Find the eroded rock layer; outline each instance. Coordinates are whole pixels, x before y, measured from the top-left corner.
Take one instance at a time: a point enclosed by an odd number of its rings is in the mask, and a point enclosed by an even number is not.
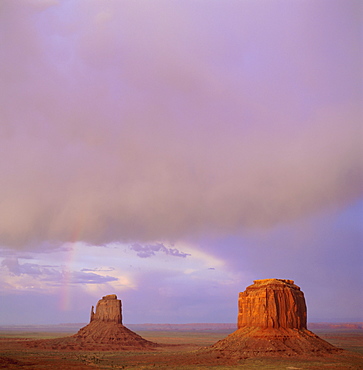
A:
[[[94,306],[92,306],[91,313],[90,322],[94,321],[111,322],[122,324],[122,309],[121,300],[119,300],[115,294],[102,297],[102,299],[98,301],[96,308],[96,312],[94,314]]]
[[[122,324],[122,319],[121,302],[115,294],[104,296],[97,304],[95,313],[92,306],[90,323],[81,329],[77,333],[72,336],[58,339],[44,340],[29,343],[29,346],[33,346],[43,348],[81,350],[128,350],[151,349],[157,346],[157,344],[146,340],[134,332],[130,330]]]
[[[335,353],[340,350],[322,339],[307,329],[297,329],[281,328],[277,329],[269,328],[261,328],[245,327],[237,330],[224,339],[214,344],[211,348],[218,351],[223,356],[242,358],[257,357],[285,357],[311,355],[321,356],[332,353]]]
[[[292,280],[276,279],[257,280],[243,292],[239,294],[238,306],[239,308],[237,330],[224,339],[216,343],[207,350],[218,351],[221,356],[244,358],[262,356],[288,356],[311,355],[326,355],[340,350],[317,336],[306,328],[307,313],[304,295],[298,286]]]
[[[306,329],[307,316],[307,312],[304,295],[298,286],[292,280],[274,279],[265,279],[263,280],[255,280],[253,285],[247,287],[245,291],[240,293],[238,303],[239,308],[238,319],[238,329],[247,326],[265,328],[285,328]]]

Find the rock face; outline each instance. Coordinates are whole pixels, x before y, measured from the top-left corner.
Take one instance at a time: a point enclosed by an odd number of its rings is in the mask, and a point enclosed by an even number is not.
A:
[[[239,308],[237,330],[224,339],[211,346],[208,350],[217,351],[223,356],[242,358],[265,356],[280,356],[317,355],[326,355],[340,350],[322,339],[307,329],[307,312],[304,294],[292,280],[278,279],[257,280],[243,292],[239,294],[238,307]]]
[[[94,313],[94,306],[92,306],[90,320],[90,322],[94,321],[113,322],[118,324],[122,324],[122,309],[121,300],[119,300],[115,294],[111,294],[113,295],[108,295],[103,297],[102,299],[98,301],[96,308],[96,313]]]
[[[238,308],[239,306],[238,321],[238,328],[249,326],[251,327],[270,328],[281,328],[306,329],[307,325],[307,312],[304,295],[298,286],[292,280],[274,279],[265,279],[263,280],[255,280],[253,285],[247,287],[244,292],[239,293]]]
[[[121,300],[117,299],[117,295],[113,294],[104,296],[97,304],[95,313],[93,305],[91,311],[90,323],[78,331],[75,335],[68,337],[56,339],[37,341],[36,344],[37,347],[57,349],[92,350],[130,350],[151,349],[157,347],[157,344],[146,340],[134,332],[125,327],[122,322]]]

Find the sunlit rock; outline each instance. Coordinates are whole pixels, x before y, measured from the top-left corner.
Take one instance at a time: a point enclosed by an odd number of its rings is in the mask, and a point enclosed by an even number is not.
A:
[[[120,324],[122,324],[122,309],[121,300],[117,299],[116,293],[111,295],[107,295],[103,297],[98,302],[96,308],[96,312],[94,312],[94,306],[92,306],[91,313],[90,322],[94,321],[113,322]]]
[[[239,308],[237,330],[224,339],[209,347],[206,351],[217,351],[222,356],[241,358],[271,356],[327,355],[341,350],[322,339],[307,329],[307,310],[304,295],[298,286],[292,280],[278,279],[257,280],[243,292],[239,294],[238,307]]]
[[[96,305],[95,313],[93,305],[91,311],[90,323],[81,329],[75,334],[69,337],[47,340],[38,341],[33,343],[29,343],[29,347],[35,344],[38,347],[70,350],[68,349],[79,350],[130,350],[151,349],[157,346],[157,344],[146,340],[139,335],[125,327],[122,323],[122,304],[115,294],[104,296]]]
[[[292,280],[274,279],[266,279],[262,280],[255,280],[253,285],[247,287],[244,292],[239,293],[238,308],[239,306],[238,321],[238,329],[247,326],[265,328],[285,328],[306,329],[307,321],[307,312],[304,295],[298,286]]]

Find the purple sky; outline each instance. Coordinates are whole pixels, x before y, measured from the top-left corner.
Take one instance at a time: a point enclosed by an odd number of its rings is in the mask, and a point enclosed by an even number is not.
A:
[[[238,294],[256,279],[274,277],[292,279],[305,291],[310,321],[363,321],[363,139],[362,2],[358,0],[268,0],[264,1],[158,0],[1,0],[0,11],[0,324],[31,324],[88,322],[90,309],[103,295],[116,293],[123,302],[124,323],[236,322]]]

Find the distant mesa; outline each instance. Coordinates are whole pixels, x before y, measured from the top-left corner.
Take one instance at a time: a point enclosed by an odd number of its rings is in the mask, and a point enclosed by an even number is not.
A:
[[[69,337],[32,342],[38,347],[57,349],[92,350],[130,350],[151,349],[158,346],[157,344],[146,340],[134,332],[130,330],[122,324],[122,304],[115,294],[104,296],[97,304],[95,313],[93,305],[91,311],[90,323],[81,329],[75,334]]]
[[[298,286],[294,284],[294,280],[278,279],[265,279],[261,280],[255,280],[253,285],[248,286],[244,292],[239,293],[238,308],[238,329],[227,337],[207,349],[209,351],[219,351],[222,356],[243,358],[263,356],[280,356],[315,355],[323,355],[333,353],[341,350],[328,343],[307,329],[307,310],[304,295]]]

